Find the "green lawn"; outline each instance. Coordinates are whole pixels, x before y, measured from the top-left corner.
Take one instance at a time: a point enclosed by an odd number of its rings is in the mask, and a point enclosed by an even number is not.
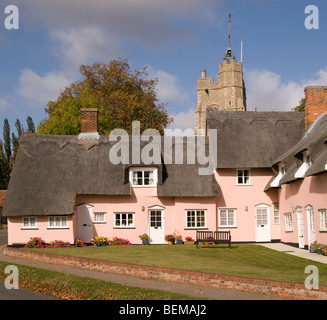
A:
[[[223,245],[212,245],[202,246],[198,249],[193,245],[152,245],[144,246],[140,245],[128,246],[87,247],[81,248],[60,248],[38,249],[27,249],[36,251],[64,255],[77,256],[82,257],[103,260],[143,265],[156,266],[178,269],[189,270],[245,277],[292,282],[303,283],[308,274],[303,273],[307,265],[317,265],[319,272],[319,285],[327,285],[327,265],[309,260],[304,259],[257,245],[245,244],[240,245],[232,245],[231,249]]]

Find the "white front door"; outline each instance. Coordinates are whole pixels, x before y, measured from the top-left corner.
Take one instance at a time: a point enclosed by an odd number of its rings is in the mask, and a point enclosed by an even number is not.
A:
[[[314,211],[312,207],[308,207],[306,208],[307,212],[307,217],[308,235],[308,249],[310,249],[311,243],[315,241],[315,222]]]
[[[305,244],[304,231],[304,227],[303,212],[302,208],[297,210],[297,214],[298,230],[298,236],[299,248],[304,248]]]
[[[163,244],[164,242],[164,211],[161,209],[153,209],[149,210],[149,243],[152,244]]]
[[[270,222],[269,205],[258,205],[260,206],[256,206],[256,213],[255,211],[256,217],[256,242],[269,242],[271,241]]]
[[[89,242],[92,240],[93,236],[93,228],[92,217],[93,207],[89,205],[85,204],[77,206],[77,223],[78,227],[77,231],[78,231],[77,237],[85,242]]]

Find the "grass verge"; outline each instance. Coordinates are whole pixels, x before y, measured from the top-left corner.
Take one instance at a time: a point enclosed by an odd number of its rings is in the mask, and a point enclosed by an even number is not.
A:
[[[61,299],[70,300],[198,300],[202,298],[158,290],[141,288],[122,285],[106,281],[72,275],[21,265],[14,264],[19,268],[19,287],[27,289],[32,291],[41,293]],[[3,272],[7,265],[13,265],[11,263],[0,261],[0,279],[4,281],[9,276]]]
[[[69,248],[29,249],[39,252],[44,252],[56,254],[127,263],[196,271],[222,274],[236,276],[291,282],[299,283],[303,283],[308,274],[303,273],[307,265],[317,265],[319,272],[319,285],[327,285],[327,265],[273,250],[259,245],[243,244],[238,245],[234,244],[231,249],[223,245],[212,245],[202,246],[198,249],[193,245],[154,245],[144,246],[140,245],[128,246],[120,246]]]

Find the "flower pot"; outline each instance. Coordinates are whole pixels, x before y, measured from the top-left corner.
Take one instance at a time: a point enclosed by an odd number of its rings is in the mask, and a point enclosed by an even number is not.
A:
[[[183,240],[181,239],[177,239],[177,244],[183,244]]]
[[[317,251],[317,247],[315,246],[310,246],[310,253],[316,253]]]
[[[96,247],[100,247],[102,245],[100,243],[96,243]]]
[[[317,248],[317,253],[321,255],[323,255],[323,250],[319,248]]]
[[[148,239],[144,239],[146,240],[142,240],[142,245],[148,245],[149,243]]]
[[[193,244],[196,242],[193,240],[191,241],[184,241],[184,244]]]

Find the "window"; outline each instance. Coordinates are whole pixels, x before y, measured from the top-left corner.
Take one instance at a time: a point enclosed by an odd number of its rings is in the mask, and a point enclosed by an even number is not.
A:
[[[94,212],[94,223],[102,223],[106,222],[105,217],[105,212]]]
[[[236,210],[234,209],[219,209],[219,226],[222,227],[235,227],[236,225]]]
[[[250,183],[250,171],[248,170],[237,170],[237,185],[249,185]]]
[[[204,210],[187,210],[186,213],[186,227],[189,228],[205,228],[206,226],[206,220],[205,222],[206,211]]]
[[[292,213],[286,213],[285,216],[285,231],[293,231]]]
[[[320,214],[320,230],[323,231],[327,231],[327,209],[320,209],[318,210]]]
[[[36,229],[37,227],[37,218],[35,217],[23,217],[22,224],[22,228],[25,229]]]
[[[285,165],[280,163],[278,166],[279,172],[277,176],[275,178],[271,183],[270,186],[273,187],[278,187],[281,179],[285,174],[286,173],[286,169]]]
[[[130,180],[132,184],[132,186],[155,186],[157,181],[157,170],[155,169],[143,169],[137,168],[139,169],[135,169],[131,170],[130,176]]]
[[[296,172],[294,176],[296,177],[294,178],[303,178],[305,174],[308,169],[312,164],[312,160],[311,155],[309,152],[310,151],[306,151],[302,153],[302,157],[303,161],[302,164]]]
[[[114,226],[120,228],[129,228],[134,227],[134,213],[115,213],[115,219]]]
[[[51,228],[67,228],[68,226],[68,220],[67,216],[52,216],[48,217],[48,227]]]
[[[279,204],[280,203],[274,203],[274,224],[279,224],[280,222]]]

